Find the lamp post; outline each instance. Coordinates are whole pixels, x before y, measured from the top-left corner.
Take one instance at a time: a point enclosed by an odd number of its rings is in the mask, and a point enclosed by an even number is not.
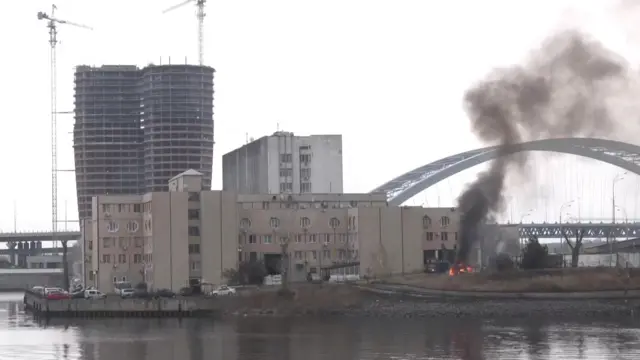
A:
[[[564,230],[562,224],[562,213],[564,208],[567,207],[571,207],[575,200],[570,200],[570,201],[563,203],[560,208],[559,213],[559,222],[561,233],[561,251],[564,257],[564,253],[565,251],[564,246],[567,241],[565,238],[564,234]],[[567,245],[568,247],[568,242]]]
[[[610,250],[610,266],[611,268],[613,257],[613,244],[615,240],[615,232],[616,214],[615,193],[615,189],[616,183],[624,179],[624,175],[628,173],[625,171],[624,173],[618,174],[613,178],[612,183],[612,224],[613,226],[608,238]]]

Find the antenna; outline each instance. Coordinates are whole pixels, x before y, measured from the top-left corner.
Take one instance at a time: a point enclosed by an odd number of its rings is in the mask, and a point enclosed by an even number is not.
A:
[[[51,135],[52,185],[52,239],[54,247],[58,245],[56,236],[57,230],[57,208],[58,204],[57,193],[57,174],[58,172],[57,163],[57,75],[56,46],[59,42],[57,38],[57,24],[64,24],[92,30],[92,28],[84,25],[56,18],[55,13],[57,6],[52,4],[51,16],[43,12],[38,12],[36,17],[40,20],[46,20],[49,31],[50,57],[50,77],[51,125]]]
[[[163,11],[163,14],[174,10],[182,7],[194,1],[197,7],[198,31],[198,40],[199,64],[203,66],[204,60],[204,21],[205,13],[204,9],[206,0],[187,0],[179,4],[173,6]]]

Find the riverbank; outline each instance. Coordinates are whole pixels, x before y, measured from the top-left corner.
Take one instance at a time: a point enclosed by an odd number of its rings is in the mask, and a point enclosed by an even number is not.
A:
[[[500,272],[486,272],[463,274],[455,276],[427,274],[413,274],[393,277],[385,279],[381,283],[402,285],[433,290],[469,292],[529,293],[546,293],[612,291],[619,291],[640,290],[640,270],[635,268],[627,269],[596,267],[598,268],[571,268],[532,270],[525,271],[519,270]]]
[[[383,293],[377,292],[375,287],[365,288],[348,285],[303,285],[292,288],[293,295],[289,297],[279,296],[277,291],[264,291],[236,298],[222,299],[221,316],[239,316],[243,317],[262,316],[279,316],[288,317],[321,316],[392,318],[545,318],[551,319],[560,318],[587,318],[634,317],[640,315],[640,300],[624,299],[578,299],[564,300],[547,299],[543,300],[513,299],[479,299],[432,297],[389,291]]]

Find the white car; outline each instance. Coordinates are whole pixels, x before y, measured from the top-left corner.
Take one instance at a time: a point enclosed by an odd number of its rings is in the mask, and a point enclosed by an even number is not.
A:
[[[90,290],[85,290],[85,291],[84,295],[85,299],[102,299],[106,298],[106,295],[98,290],[92,289]]]
[[[226,296],[233,295],[237,294],[235,289],[228,286],[221,286],[216,289],[212,291],[210,295],[213,296]]]
[[[119,295],[123,298],[129,298],[134,296],[135,294],[135,290],[132,288],[125,288],[127,289],[122,289],[119,291]]]

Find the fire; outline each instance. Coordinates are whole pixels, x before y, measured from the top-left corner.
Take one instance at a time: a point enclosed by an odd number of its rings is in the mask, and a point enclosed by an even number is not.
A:
[[[469,273],[473,272],[473,268],[464,264],[460,263],[455,263],[457,264],[452,265],[449,271],[449,276],[453,276],[464,273]]]

